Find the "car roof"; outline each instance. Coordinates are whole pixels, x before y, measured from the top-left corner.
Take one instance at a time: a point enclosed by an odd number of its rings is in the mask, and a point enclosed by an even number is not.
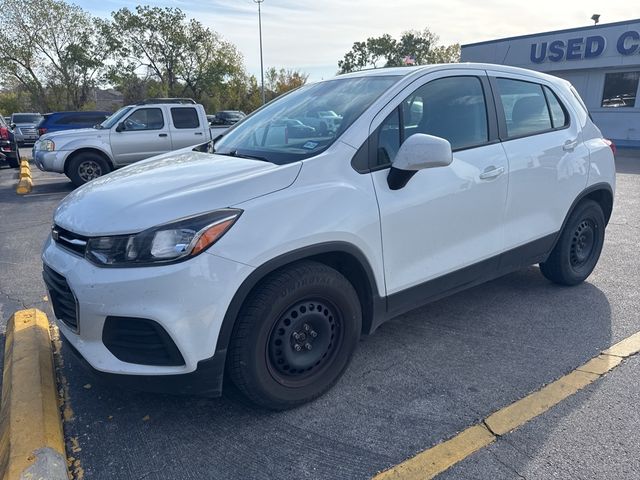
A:
[[[375,76],[398,76],[403,78],[410,76],[420,76],[431,71],[435,71],[452,69],[473,70],[488,70],[514,74],[524,75],[553,82],[567,82],[557,77],[540,72],[516,67],[486,63],[478,63],[467,62],[463,63],[455,63],[433,64],[418,66],[395,67],[367,69],[340,75],[334,78],[352,78]],[[324,80],[329,82],[333,79]]]

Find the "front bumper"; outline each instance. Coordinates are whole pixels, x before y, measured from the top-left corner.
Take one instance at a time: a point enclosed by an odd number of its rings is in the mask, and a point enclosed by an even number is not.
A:
[[[96,370],[80,353],[67,338],[63,336],[63,343],[69,350],[92,375],[117,387],[132,390],[178,395],[195,395],[209,397],[219,397],[222,392],[226,354],[226,350],[218,351],[213,357],[199,362],[196,370],[187,374],[177,375],[127,375],[107,373]]]
[[[202,368],[203,362],[221,354],[215,351],[218,337],[224,316],[233,296],[242,282],[253,271],[251,267],[207,253],[177,264],[162,266],[130,268],[101,268],[93,265],[85,259],[62,248],[49,238],[45,245],[42,256],[44,264],[64,278],[76,298],[78,328],[74,329],[60,319],[56,319],[61,333],[94,370],[109,374],[143,376],[178,375],[191,373]],[[131,363],[118,359],[103,342],[103,334],[106,318],[110,316],[152,320],[164,329],[179,351],[184,361],[184,365],[172,366]],[[216,358],[215,365],[224,362]]]
[[[67,155],[71,152],[65,151],[56,151],[36,150],[35,148],[32,150],[33,154],[33,158],[36,165],[41,171],[47,171],[51,172],[64,173],[64,166]]]

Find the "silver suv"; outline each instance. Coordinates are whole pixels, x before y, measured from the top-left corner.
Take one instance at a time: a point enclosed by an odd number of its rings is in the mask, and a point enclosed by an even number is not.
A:
[[[37,127],[38,124],[43,118],[40,113],[13,113],[9,122],[14,132],[16,140],[19,146],[29,145],[33,145],[38,138]]]

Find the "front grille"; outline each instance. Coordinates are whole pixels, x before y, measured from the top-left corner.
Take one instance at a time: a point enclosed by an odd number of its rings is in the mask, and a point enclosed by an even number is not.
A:
[[[52,226],[52,237],[55,242],[62,247],[77,255],[84,256],[87,243],[87,237],[76,234],[56,225]]]
[[[105,321],[102,337],[103,343],[115,357],[124,362],[147,365],[162,366],[180,366],[185,364],[183,357],[168,333],[155,321],[142,318],[108,316]]]
[[[29,136],[36,136],[37,134],[37,129],[33,127],[20,127],[19,129],[21,134]]]
[[[43,265],[43,278],[48,290],[51,303],[56,317],[74,330],[78,330],[77,305],[76,299],[65,278],[46,265]]]

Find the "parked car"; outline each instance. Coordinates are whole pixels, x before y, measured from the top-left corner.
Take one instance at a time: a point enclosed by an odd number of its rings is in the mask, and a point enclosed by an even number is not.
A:
[[[38,123],[42,120],[42,115],[38,113],[12,113],[10,121],[10,125],[14,131],[14,132],[18,146],[33,145],[38,138],[37,127]]]
[[[57,131],[74,129],[89,128],[104,122],[112,113],[104,111],[65,111],[63,112],[56,112],[44,114],[42,119],[37,126],[37,131],[39,136]]]
[[[19,168],[19,151],[13,130],[11,128],[4,119],[5,117],[0,116],[0,152],[3,156],[3,160],[12,168]]]
[[[225,131],[227,127],[209,127],[203,107],[189,99],[150,99],[137,104],[123,107],[100,124],[93,128],[70,130],[44,134],[34,146],[33,155],[36,164],[41,170],[67,174],[76,187],[120,167],[156,155],[207,141]]]
[[[244,112],[231,110],[224,110],[216,113],[213,120],[212,125],[228,126],[233,125],[244,118],[246,115]]]
[[[245,396],[264,407],[283,410],[314,399],[333,386],[346,369],[361,335],[373,333],[384,321],[429,302],[535,263],[550,282],[573,286],[588,278],[599,258],[614,198],[615,174],[613,152],[569,82],[543,73],[495,65],[467,63],[361,71],[305,86],[261,108],[215,142],[164,154],[97,179],[67,196],[55,212],[52,232],[43,249],[44,276],[62,336],[93,369],[136,388],[217,395],[222,389],[224,372]],[[285,118],[299,118],[310,108],[335,111],[343,120],[332,137],[280,141],[267,135],[271,125]]]

